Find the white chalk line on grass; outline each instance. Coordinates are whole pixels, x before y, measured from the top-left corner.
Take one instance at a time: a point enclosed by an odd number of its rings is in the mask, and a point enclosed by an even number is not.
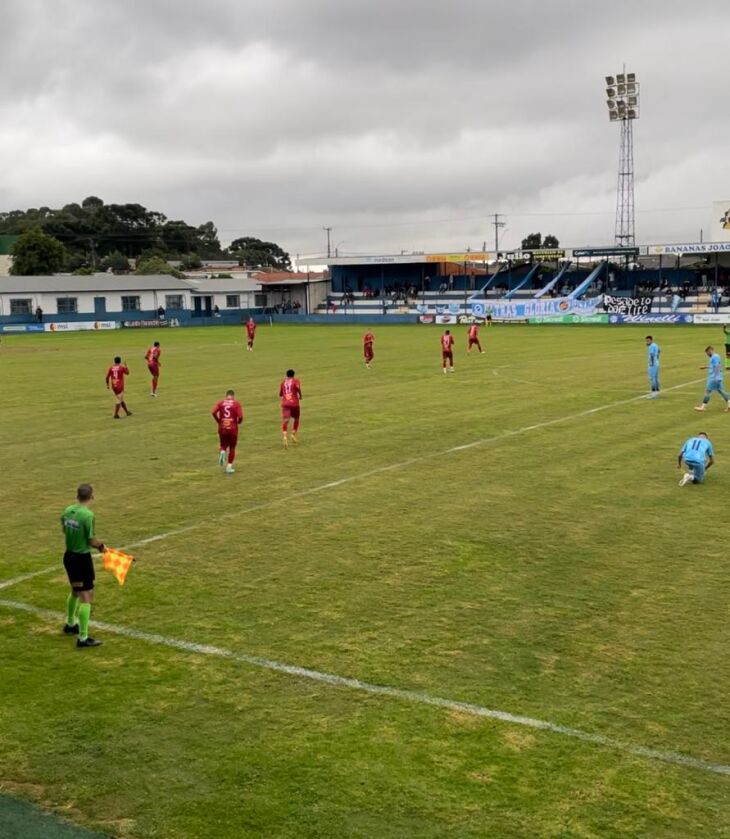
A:
[[[498,442],[515,436],[595,414],[620,406],[647,399],[647,394],[643,394],[592,408],[584,411],[501,433],[492,437],[484,438],[436,452],[418,456],[312,487],[297,492],[212,518],[208,522],[219,521],[246,515],[274,506],[284,504],[349,483],[404,468],[426,460]],[[178,535],[183,535],[199,528],[202,524],[196,523],[141,539],[124,546],[123,550],[140,547]],[[41,570],[0,582],[0,590],[40,575],[52,572],[58,567],[54,565]],[[664,389],[664,393],[683,388],[705,380],[697,379]]]
[[[631,754],[638,757],[722,775],[730,775],[730,765],[719,764],[674,751],[666,751],[629,743],[621,740],[544,720],[432,695],[424,692],[376,684],[349,677],[302,667],[209,645],[197,643],[123,626],[95,621],[91,621],[94,627],[112,634],[189,653],[220,658],[327,685],[385,697],[411,703],[429,706],[544,731]],[[0,600],[0,607],[22,611],[48,620],[59,621],[63,619],[62,614],[17,601]]]

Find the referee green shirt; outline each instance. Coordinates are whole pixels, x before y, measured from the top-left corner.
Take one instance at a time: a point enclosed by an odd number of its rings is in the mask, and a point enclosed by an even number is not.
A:
[[[65,536],[66,550],[82,554],[90,552],[89,540],[94,537],[94,512],[86,506],[77,503],[69,506],[62,512],[61,521]]]

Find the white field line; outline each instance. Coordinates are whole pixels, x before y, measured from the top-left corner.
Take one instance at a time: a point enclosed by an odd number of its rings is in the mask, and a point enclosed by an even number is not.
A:
[[[429,706],[549,732],[652,760],[722,775],[730,775],[730,765],[718,764],[678,752],[661,750],[638,745],[544,720],[432,695],[427,693],[366,682],[358,679],[315,670],[209,645],[197,643],[123,626],[92,621],[94,627],[115,635],[198,655],[217,657],[295,677],[325,684],[332,687],[344,688],[406,702]],[[61,621],[64,615],[17,601],[0,600],[0,607],[22,611],[51,621]]]
[[[491,437],[478,439],[469,443],[456,446],[437,452],[421,455],[354,475],[348,476],[294,493],[212,518],[206,522],[220,521],[238,517],[283,504],[349,483],[404,468],[431,459],[481,446],[496,443],[526,433],[595,414],[617,407],[646,399],[647,393],[617,401],[576,413],[501,433]],[[199,528],[202,523],[196,523],[141,539],[123,546],[122,550],[139,547],[175,536],[188,533]],[[50,573],[59,567],[54,565],[41,570],[0,582],[0,590],[40,575]],[[661,392],[666,393],[704,381],[704,377],[667,388]]]

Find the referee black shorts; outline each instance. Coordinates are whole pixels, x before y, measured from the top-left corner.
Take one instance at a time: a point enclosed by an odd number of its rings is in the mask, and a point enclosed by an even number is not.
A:
[[[63,561],[68,577],[71,586],[73,590],[78,592],[85,591],[90,591],[94,589],[95,572],[92,557],[90,553],[78,553],[67,550],[64,555]]]

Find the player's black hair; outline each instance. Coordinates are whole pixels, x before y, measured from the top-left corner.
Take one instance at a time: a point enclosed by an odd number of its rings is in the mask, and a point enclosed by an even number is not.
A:
[[[708,438],[708,436],[706,432],[703,431],[698,433],[698,436],[703,436],[707,438]]]
[[[708,345],[705,349],[705,352],[712,350],[714,350],[714,348],[712,345]]]
[[[121,363],[121,357],[117,356],[114,359],[114,363],[117,364]]]
[[[235,395],[233,390],[231,389],[230,389],[226,391],[226,396],[233,396]]]
[[[445,330],[445,334],[450,334],[450,330],[446,329],[448,330]]]
[[[288,371],[287,369],[286,376],[290,378],[291,378],[295,376],[295,372],[293,369],[289,369]]]
[[[647,335],[646,337],[645,335],[645,340],[653,340],[653,337],[651,335]]]
[[[153,346],[157,347],[161,346],[160,345],[159,341],[155,341],[153,345]]]
[[[77,499],[82,502],[89,501],[93,496],[93,489],[90,484],[84,483],[79,486],[77,490]]]

